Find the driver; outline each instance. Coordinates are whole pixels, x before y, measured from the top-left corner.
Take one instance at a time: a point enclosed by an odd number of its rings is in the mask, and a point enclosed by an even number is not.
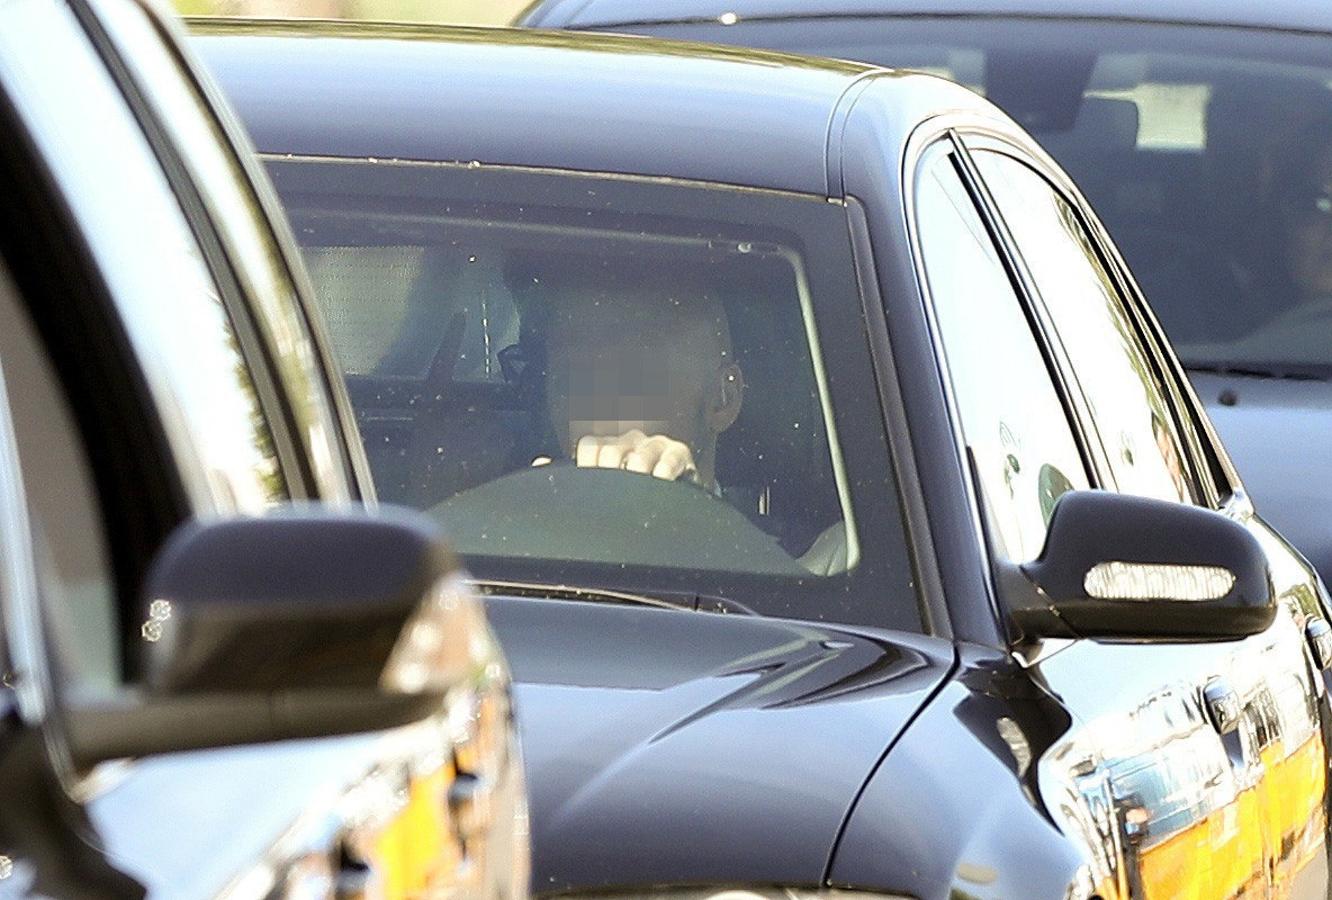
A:
[[[671,481],[689,481],[719,495],[715,469],[717,440],[739,417],[744,393],[743,373],[734,358],[728,321],[721,302],[704,283],[680,272],[644,267],[617,273],[593,266],[593,277],[562,279],[550,299],[544,327],[547,411],[563,454],[579,467],[621,469]]]

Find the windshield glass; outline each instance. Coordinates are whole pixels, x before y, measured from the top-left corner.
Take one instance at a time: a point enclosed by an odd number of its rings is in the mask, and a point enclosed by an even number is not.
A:
[[[1076,180],[1110,230],[1184,361],[1196,367],[1231,367],[1272,374],[1332,374],[1332,37],[1241,28],[1055,20],[925,16],[741,21],[732,27],[699,24],[638,27],[641,32],[797,51],[929,71],[955,80],[989,97],[1033,133]]]
[[[867,563],[858,538],[861,508],[853,494],[841,430],[867,431],[834,418],[830,371],[843,371],[848,347],[865,348],[843,210],[820,199],[460,165],[274,159],[270,166],[302,246],[347,381],[381,499],[424,509],[439,519],[478,577],[723,597],[765,612],[835,611],[885,572],[909,584],[900,520],[876,535],[875,558]],[[814,314],[818,294],[837,306],[831,323]],[[916,616],[907,588],[896,621]]]

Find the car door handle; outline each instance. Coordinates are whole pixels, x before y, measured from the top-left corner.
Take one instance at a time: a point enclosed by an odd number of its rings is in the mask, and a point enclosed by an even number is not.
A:
[[[1305,626],[1305,633],[1315,664],[1321,672],[1332,666],[1332,627],[1324,617],[1314,616],[1309,619]]]
[[[1239,725],[1243,712],[1243,707],[1239,696],[1224,678],[1214,677],[1205,684],[1203,696],[1208,716],[1217,732],[1224,735],[1234,731]]]

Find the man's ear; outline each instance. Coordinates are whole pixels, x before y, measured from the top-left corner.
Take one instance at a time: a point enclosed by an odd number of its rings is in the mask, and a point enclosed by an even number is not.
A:
[[[706,418],[708,426],[714,433],[719,434],[731,427],[739,416],[743,402],[744,386],[743,373],[736,363],[728,363],[718,369],[716,382],[709,394]]]

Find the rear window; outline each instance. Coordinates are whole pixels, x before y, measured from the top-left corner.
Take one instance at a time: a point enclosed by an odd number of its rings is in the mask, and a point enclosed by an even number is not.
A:
[[[431,512],[482,579],[612,587],[652,593],[719,596],[765,612],[913,624],[917,621],[903,536],[887,474],[881,423],[837,414],[831,384],[841,372],[848,391],[872,388],[842,209],[823,199],[462,165],[283,159],[269,163],[308,264],[351,395],[381,498]],[[893,610],[864,591],[887,578],[898,588]],[[844,403],[863,412],[871,397],[847,395]],[[864,533],[876,535],[873,557],[861,545]]]

